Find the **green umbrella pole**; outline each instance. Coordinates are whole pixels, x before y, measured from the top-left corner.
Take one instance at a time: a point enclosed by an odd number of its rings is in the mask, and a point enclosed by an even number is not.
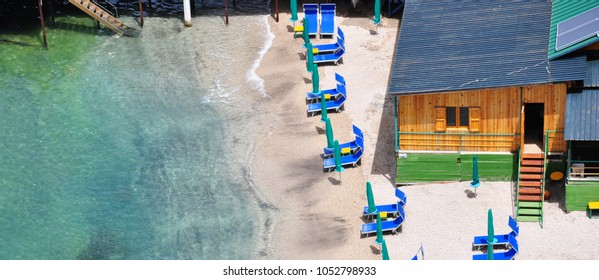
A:
[[[377,237],[375,243],[378,244],[382,244],[384,241],[382,231],[382,225],[381,220],[380,213],[377,213],[377,218],[376,222],[377,230]]]

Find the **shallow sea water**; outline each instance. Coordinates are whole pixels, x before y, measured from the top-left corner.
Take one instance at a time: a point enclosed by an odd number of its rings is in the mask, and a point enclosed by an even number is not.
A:
[[[267,251],[257,240],[263,240],[260,208],[245,176],[239,176],[236,165],[248,164],[230,151],[231,124],[241,116],[250,116],[239,103],[243,96],[264,96],[262,82],[253,72],[270,40],[265,15],[236,15],[226,27],[221,16],[195,16],[191,28],[184,28],[181,19],[170,17],[146,17],[142,36],[135,38],[112,36],[109,30],[97,31],[90,18],[65,16],[57,17],[58,25],[48,29],[49,50],[40,49],[38,34],[0,34],[0,92],[0,259],[253,259]],[[135,26],[135,19],[124,17],[125,22]]]

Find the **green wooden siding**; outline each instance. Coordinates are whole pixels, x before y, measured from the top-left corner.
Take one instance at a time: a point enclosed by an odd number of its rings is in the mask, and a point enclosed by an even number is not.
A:
[[[553,59],[577,50],[583,47],[599,41],[599,36],[594,36],[559,51],[555,51],[555,42],[557,30],[557,25],[561,22],[598,6],[599,6],[599,1],[579,0],[552,0],[552,11],[548,51],[548,58]]]
[[[404,184],[426,182],[457,181],[465,181],[472,180],[473,158],[473,154],[461,154],[458,164],[458,154],[437,154],[415,153],[408,153],[405,158],[401,157],[397,159],[396,177],[396,184]],[[512,154],[482,154],[478,156],[479,179],[485,181],[508,181],[515,180],[517,176],[517,157]]]
[[[570,181],[566,187],[566,207],[567,211],[586,211],[588,207],[588,202],[593,201],[599,201],[599,182]]]

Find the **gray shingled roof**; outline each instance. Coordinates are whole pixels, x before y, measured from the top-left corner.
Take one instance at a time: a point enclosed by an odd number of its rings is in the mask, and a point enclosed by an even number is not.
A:
[[[500,1],[484,0],[444,1],[434,0],[406,0],[403,16],[392,65],[387,93],[399,95],[533,84],[573,80],[583,80],[586,76],[585,56],[567,57],[550,61],[547,58],[551,4],[550,0],[504,0]]]

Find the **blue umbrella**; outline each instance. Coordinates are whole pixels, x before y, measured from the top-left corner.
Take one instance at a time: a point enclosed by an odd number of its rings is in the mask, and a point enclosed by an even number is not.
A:
[[[341,155],[340,148],[338,140],[335,140],[334,145],[334,153],[335,167],[335,171],[340,172],[342,172],[344,169],[341,164]]]
[[[386,244],[386,242],[383,238],[382,245],[382,260],[390,260],[387,247]]]
[[[370,214],[373,214],[377,212],[377,209],[374,200],[371,184],[370,182],[367,182],[366,187],[366,192],[367,196],[368,206],[367,212]]]
[[[380,213],[377,213],[377,218],[376,222],[377,230],[377,237],[374,243],[381,244],[384,242],[382,231],[382,227]]]
[[[327,140],[327,148],[331,149],[334,148],[334,140],[333,131],[330,119],[327,116],[325,123],[325,129]]]

